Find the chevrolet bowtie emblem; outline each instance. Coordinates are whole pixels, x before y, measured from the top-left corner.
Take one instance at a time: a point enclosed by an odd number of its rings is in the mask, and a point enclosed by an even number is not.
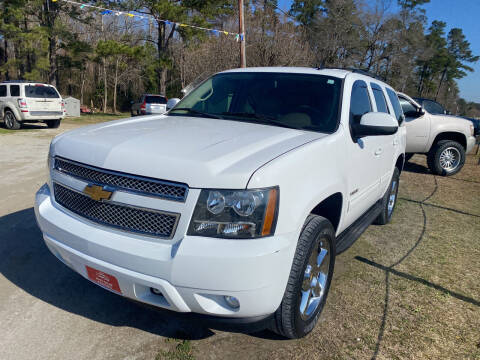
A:
[[[84,188],[83,193],[87,195],[93,200],[97,201],[108,200],[112,197],[112,192],[106,190],[101,186],[89,184]]]

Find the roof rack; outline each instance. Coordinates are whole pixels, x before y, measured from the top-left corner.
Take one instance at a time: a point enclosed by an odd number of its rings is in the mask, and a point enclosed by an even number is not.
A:
[[[378,75],[372,73],[365,69],[354,68],[350,67],[317,67],[318,70],[325,69],[343,70],[353,72],[351,73],[356,73],[372,77],[376,79],[381,81],[385,81],[386,80],[382,77]]]
[[[34,82],[36,81],[24,80],[5,80],[0,83],[27,83]]]

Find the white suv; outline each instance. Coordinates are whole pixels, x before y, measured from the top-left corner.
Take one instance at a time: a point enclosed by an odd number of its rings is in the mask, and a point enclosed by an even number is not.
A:
[[[49,156],[50,180],[37,192],[35,208],[37,220],[49,250],[64,263],[91,281],[113,292],[135,300],[179,312],[192,312],[228,321],[268,323],[278,333],[291,338],[301,337],[312,330],[325,303],[333,273],[336,254],[348,248],[372,222],[385,225],[391,217],[396,203],[400,172],[404,164],[405,132],[401,107],[393,89],[375,78],[347,70],[296,68],[250,68],[223,72],[208,78],[166,114],[95,125],[64,133],[52,141]]]
[[[0,116],[3,120],[6,128],[16,130],[20,128],[22,123],[45,122],[49,128],[58,128],[61,120],[65,117],[65,109],[63,100],[54,86],[46,84],[21,81],[7,81],[0,83]]]

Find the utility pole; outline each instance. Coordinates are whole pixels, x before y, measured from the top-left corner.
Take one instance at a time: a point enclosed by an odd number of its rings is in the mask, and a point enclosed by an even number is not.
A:
[[[238,0],[239,8],[239,20],[240,52],[240,67],[245,69],[246,65],[246,59],[245,44],[245,40],[244,19],[244,4],[243,0]]]

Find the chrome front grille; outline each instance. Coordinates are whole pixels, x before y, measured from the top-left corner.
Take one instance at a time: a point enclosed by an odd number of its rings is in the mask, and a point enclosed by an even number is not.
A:
[[[126,231],[167,238],[173,238],[180,215],[173,213],[169,213],[150,209],[146,209],[115,203],[91,200],[91,198],[81,193],[54,182],[54,196],[56,202],[68,210],[91,221],[110,226]]]
[[[122,189],[146,195],[153,196],[175,201],[185,202],[189,188],[186,184],[176,183],[144,177],[137,176],[99,168],[65,159],[56,157],[54,164],[55,169],[63,173],[100,185],[106,185],[118,189]]]

